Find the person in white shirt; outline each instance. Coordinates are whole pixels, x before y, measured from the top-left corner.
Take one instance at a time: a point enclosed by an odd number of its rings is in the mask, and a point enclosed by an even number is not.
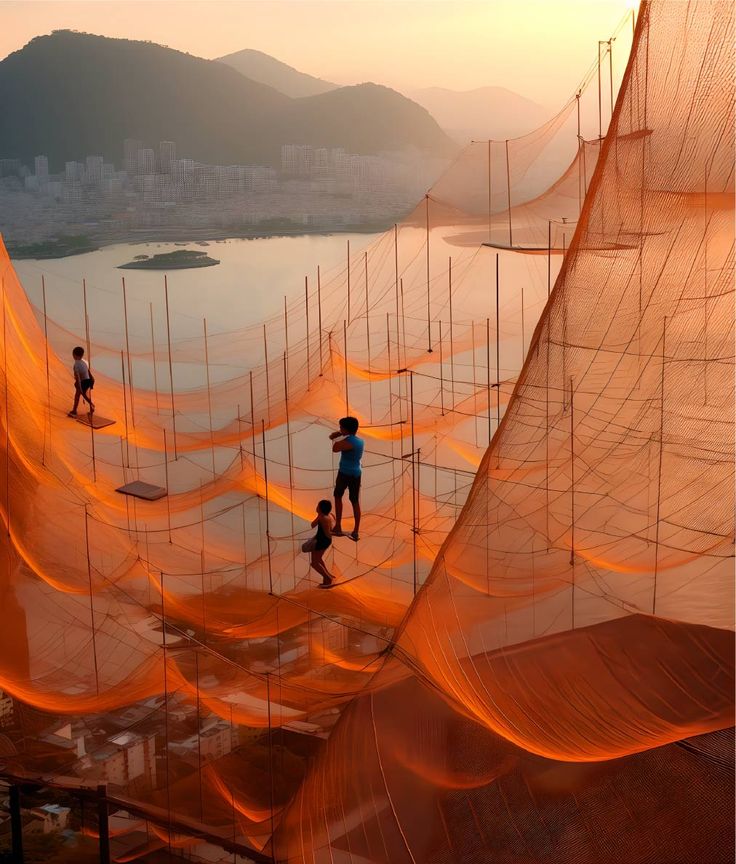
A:
[[[74,359],[73,370],[75,385],[75,393],[73,407],[68,416],[73,417],[77,416],[77,410],[81,396],[89,405],[89,412],[93,413],[95,407],[89,395],[88,395],[94,386],[95,380],[84,357],[84,349],[78,346],[73,349],[72,355]]]

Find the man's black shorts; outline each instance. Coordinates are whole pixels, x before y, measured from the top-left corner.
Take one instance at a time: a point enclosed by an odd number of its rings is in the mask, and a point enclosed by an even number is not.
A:
[[[338,471],[334,491],[334,497],[341,497],[347,488],[350,502],[354,502],[358,500],[361,483],[361,475],[356,476],[348,475]]]

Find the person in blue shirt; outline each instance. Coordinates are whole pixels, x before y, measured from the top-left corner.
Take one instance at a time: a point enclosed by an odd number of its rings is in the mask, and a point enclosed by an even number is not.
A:
[[[342,499],[346,488],[353,509],[354,519],[354,529],[348,536],[355,541],[359,541],[359,530],[361,517],[360,498],[361,475],[362,475],[361,463],[364,447],[364,440],[356,436],[360,422],[354,417],[345,417],[339,420],[339,431],[331,433],[329,437],[333,441],[332,451],[341,454],[334,491],[335,507],[335,525],[332,531],[333,536],[345,536],[342,527]]]

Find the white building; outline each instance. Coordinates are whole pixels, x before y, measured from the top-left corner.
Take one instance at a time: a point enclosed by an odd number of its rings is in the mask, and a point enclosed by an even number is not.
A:
[[[48,177],[48,157],[44,155],[35,156],[35,174],[39,179]]]

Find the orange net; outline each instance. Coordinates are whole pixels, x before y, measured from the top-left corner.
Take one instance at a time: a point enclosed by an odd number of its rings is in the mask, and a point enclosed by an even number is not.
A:
[[[204,835],[282,861],[514,861],[727,860],[731,787],[724,770],[733,720],[732,561],[733,399],[733,9],[725,2],[643,5],[606,139],[596,134],[596,68],[556,118],[523,139],[470,144],[409,217],[362,250],[347,248],[344,265],[309,274],[279,315],[253,326],[231,327],[191,319],[167,280],[154,300],[134,282],[72,286],[46,276],[35,308],[2,251],[1,561],[0,688],[13,695],[34,732],[3,761],[9,770],[106,782],[156,826],[146,845],[119,860],[192,846]],[[359,416],[366,444],[361,541],[336,540],[324,559],[339,584],[321,592],[300,549],[319,498],[329,497],[336,464],[326,435],[344,413]],[[66,419],[69,346],[84,343],[97,381],[98,410],[115,424],[96,430]],[[120,495],[115,489],[133,479],[161,486],[169,493],[155,502]],[[631,836],[619,828],[634,812],[641,827]]]

